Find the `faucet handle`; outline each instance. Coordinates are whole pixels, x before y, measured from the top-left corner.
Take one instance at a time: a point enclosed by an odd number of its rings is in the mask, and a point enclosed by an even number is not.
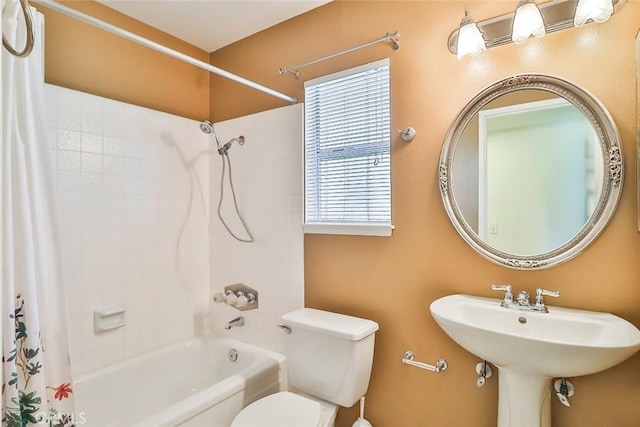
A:
[[[543,296],[558,297],[560,296],[560,292],[558,291],[552,291],[540,288],[537,288],[536,291],[536,296]]]
[[[509,303],[513,301],[512,286],[510,285],[499,285],[491,284],[491,289],[497,291],[505,291],[504,300],[505,302],[509,302]]]
[[[535,303],[536,307],[544,307],[544,300],[543,296],[548,296],[553,297],[555,298],[560,296],[560,292],[558,291],[551,291],[540,288],[536,288],[536,298]]]

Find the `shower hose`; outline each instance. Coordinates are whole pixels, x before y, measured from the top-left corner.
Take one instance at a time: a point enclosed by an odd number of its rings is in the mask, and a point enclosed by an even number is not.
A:
[[[238,208],[237,200],[232,177],[232,168],[231,161],[226,148],[220,152],[222,160],[222,169],[220,183],[220,195],[217,208],[217,214],[221,222],[231,236],[237,240],[244,243],[253,243],[255,240]],[[235,234],[228,225],[222,216],[221,209],[224,198],[224,186],[227,164],[227,162],[229,171],[228,175],[234,207],[237,215],[246,233],[250,237],[246,238],[239,237]]]

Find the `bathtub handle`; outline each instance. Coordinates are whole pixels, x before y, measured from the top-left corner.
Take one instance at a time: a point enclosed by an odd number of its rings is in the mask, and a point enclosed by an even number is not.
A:
[[[286,325],[278,324],[279,325],[275,325],[280,328],[287,334],[291,334],[292,331],[290,327]]]

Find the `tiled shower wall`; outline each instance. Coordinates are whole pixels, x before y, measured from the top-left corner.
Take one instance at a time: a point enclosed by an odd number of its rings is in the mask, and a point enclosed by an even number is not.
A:
[[[283,351],[283,332],[276,327],[282,314],[304,306],[303,235],[302,231],[303,199],[303,158],[302,103],[218,123],[214,127],[222,144],[241,135],[245,137],[245,145],[234,143],[229,152],[232,164],[233,182],[236,192],[239,208],[255,238],[255,243],[241,243],[233,239],[222,226],[216,212],[220,193],[221,157],[215,153],[211,158],[211,294],[222,292],[225,285],[241,282],[259,291],[259,309],[241,312],[222,303],[211,303],[211,326],[220,333],[275,351]],[[232,230],[241,237],[247,237],[234,211],[230,187],[227,179],[224,191],[225,196],[222,213]],[[245,326],[225,332],[224,324],[239,315],[243,315],[246,321]]]
[[[209,212],[209,142],[195,121],[54,86],[46,85],[46,96],[52,156],[55,168],[56,188],[69,312],[72,365],[75,376],[195,335],[203,330],[209,306]],[[101,333],[93,332],[93,311],[124,305],[126,323],[124,327]]]

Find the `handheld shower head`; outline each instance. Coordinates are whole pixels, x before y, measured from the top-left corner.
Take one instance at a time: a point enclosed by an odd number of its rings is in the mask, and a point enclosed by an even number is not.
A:
[[[200,126],[201,131],[205,133],[206,134],[211,134],[213,131],[213,124],[212,122],[208,120],[205,120],[201,122],[199,126]]]
[[[244,135],[243,137],[242,135],[236,138],[233,138],[223,145],[218,147],[218,152],[220,155],[224,155],[228,153],[228,151],[231,147],[231,146],[234,142],[238,142],[239,145],[244,145],[245,141]]]

